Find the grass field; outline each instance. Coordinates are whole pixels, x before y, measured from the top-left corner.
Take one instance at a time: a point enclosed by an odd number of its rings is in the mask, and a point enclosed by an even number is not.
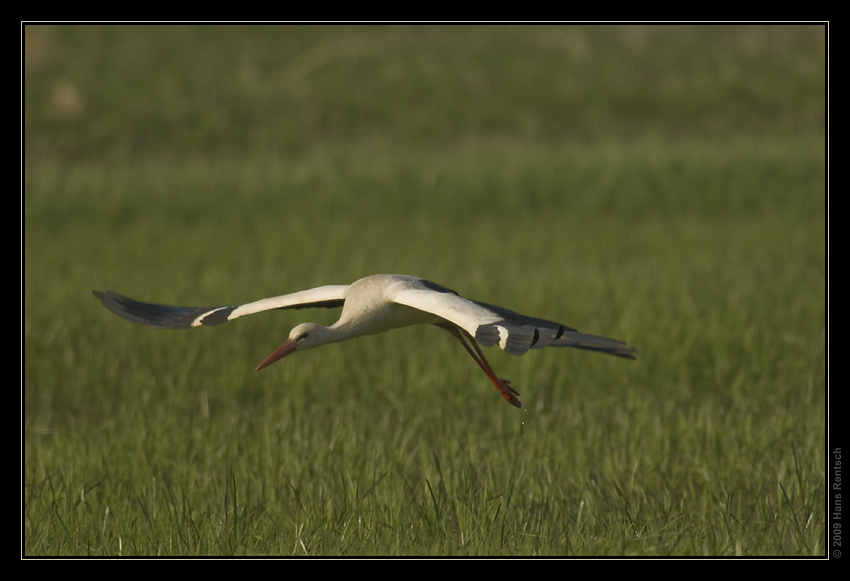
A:
[[[384,556],[825,556],[826,148],[825,29],[817,26],[208,27],[27,26],[24,31],[23,373],[22,553],[27,556],[209,555]],[[344,284],[380,271],[421,275],[475,298],[627,341],[642,351],[635,363],[580,351],[548,349],[518,358],[490,349],[490,363],[521,392],[525,411],[509,406],[452,338],[436,328],[411,328],[298,354],[257,374],[252,370],[302,321],[331,323],[338,311],[275,312],[204,330],[162,331],[131,325],[103,309],[90,290],[115,290],[139,299],[186,305],[235,304],[324,284]]]

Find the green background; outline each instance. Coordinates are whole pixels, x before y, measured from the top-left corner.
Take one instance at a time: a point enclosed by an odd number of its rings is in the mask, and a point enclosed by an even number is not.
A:
[[[24,26],[23,373],[23,554],[28,555],[542,555],[825,555],[826,28],[819,26],[196,26]],[[491,364],[521,392],[526,411],[509,407],[451,336],[433,327],[406,329],[297,354],[257,374],[252,370],[303,320],[330,324],[339,311],[275,311],[206,330],[162,331],[131,325],[100,307],[90,290],[115,290],[143,300],[182,305],[237,304],[325,284],[345,284],[379,271],[423,276],[474,298],[628,342],[642,351],[635,363],[581,351],[548,349],[519,358],[488,349]]]

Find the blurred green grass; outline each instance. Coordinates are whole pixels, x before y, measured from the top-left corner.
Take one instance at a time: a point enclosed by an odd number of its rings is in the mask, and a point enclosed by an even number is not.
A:
[[[94,26],[25,27],[27,156],[58,155],[77,160],[146,155],[183,157],[269,153],[292,156],[333,144],[350,156],[350,149],[383,148],[393,151],[456,147],[481,140],[502,144],[578,142],[643,137],[728,139],[732,136],[820,136],[825,124],[825,30],[819,26],[317,26]]]
[[[816,26],[485,26],[449,27],[406,26],[26,26],[24,36],[24,553],[28,555],[252,554],[347,555],[823,555],[825,327],[825,30]],[[549,350],[517,358],[493,352],[491,363],[518,386],[528,412],[511,410],[449,337],[435,329],[410,329],[308,352],[255,375],[252,369],[302,320],[331,323],[336,312],[274,313],[199,332],[170,333],[132,326],[103,311],[89,290],[112,288],[138,298],[176,304],[238,303],[322,284],[345,283],[378,271],[423,275],[469,296],[628,341],[642,350],[635,364],[580,352]]]

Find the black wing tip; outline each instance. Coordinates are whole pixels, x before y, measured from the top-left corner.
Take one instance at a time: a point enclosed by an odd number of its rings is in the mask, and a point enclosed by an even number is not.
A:
[[[160,320],[156,316],[156,305],[140,302],[113,291],[103,291],[93,290],[92,293],[102,304],[106,309],[122,318],[131,322],[148,326],[159,327],[164,326],[164,321]]]
[[[625,359],[633,360],[637,360],[637,354],[640,352],[636,349],[630,347],[615,353],[611,354]]]
[[[199,325],[218,325],[228,321],[229,314],[238,307],[234,306],[212,307],[178,307],[153,303],[141,302],[112,291],[105,292],[93,290],[93,295],[100,300],[105,308],[124,319],[137,324],[164,329],[186,329]]]
[[[623,344],[616,350],[610,353],[613,355],[623,358],[632,360],[636,360],[637,356],[640,352],[637,348],[630,346],[623,342]]]
[[[106,291],[92,290],[92,294],[98,299],[105,304],[115,304],[123,302],[130,303],[145,304],[130,298],[114,291]]]
[[[587,346],[579,344],[567,346],[578,349],[598,352],[631,360],[637,360],[638,350],[632,347],[626,346],[606,348],[595,346]]]
[[[116,305],[122,300],[136,302],[131,299],[113,291],[106,291],[92,290],[93,296],[100,300],[102,304],[108,308],[112,305]]]
[[[142,303],[114,291],[104,291],[92,290],[92,294],[106,306],[110,304],[119,304],[123,302],[130,303]]]

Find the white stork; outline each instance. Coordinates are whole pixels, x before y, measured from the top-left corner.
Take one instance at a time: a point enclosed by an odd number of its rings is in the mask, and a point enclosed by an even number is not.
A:
[[[93,293],[107,309],[131,322],[158,328],[177,329],[221,324],[239,317],[273,309],[320,307],[343,307],[339,321],[328,327],[309,322],[300,324],[293,328],[285,342],[255,369],[259,370],[292,353],[361,336],[419,324],[433,324],[450,332],[463,346],[507,401],[519,408],[523,408],[517,393],[508,380],[498,378],[478,345],[491,346],[497,344],[508,353],[521,356],[530,349],[538,349],[548,346],[564,346],[600,352],[634,360],[637,350],[618,340],[581,333],[563,324],[523,315],[501,307],[464,298],[448,288],[415,276],[380,274],[363,278],[349,285],[328,285],[236,306],[202,307],[179,307],[140,302],[111,291]]]

